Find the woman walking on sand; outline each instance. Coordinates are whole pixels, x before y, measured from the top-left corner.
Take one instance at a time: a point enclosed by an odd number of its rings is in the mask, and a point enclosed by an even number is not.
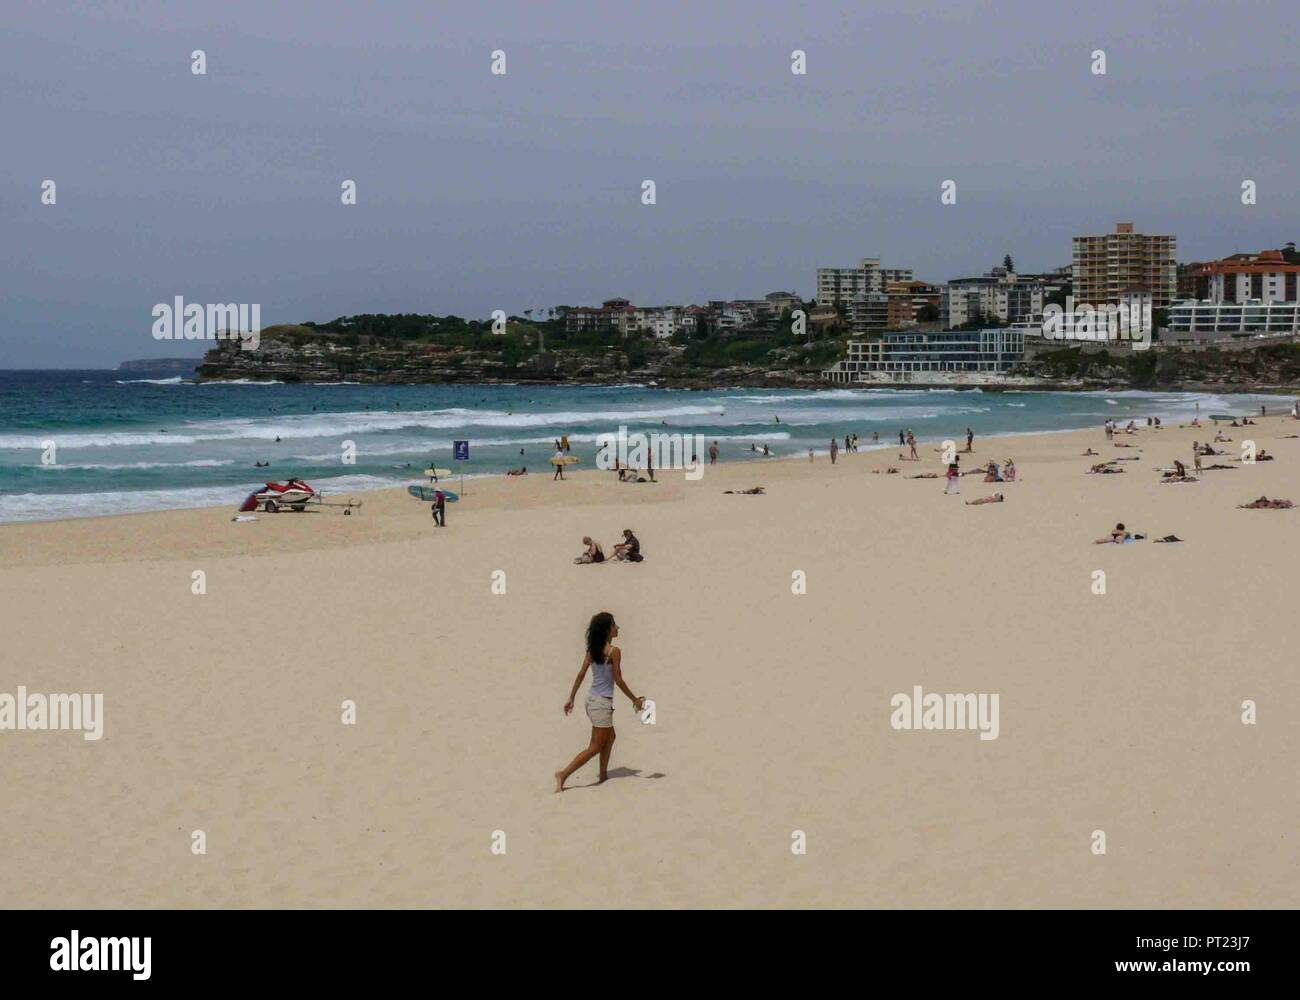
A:
[[[591,618],[586,635],[586,655],[563,710],[566,716],[572,712],[577,692],[589,667],[592,671],[592,685],[584,707],[592,726],[590,745],[578,754],[564,770],[555,772],[556,792],[563,792],[565,781],[593,757],[599,755],[599,783],[608,779],[608,763],[616,736],[613,724],[613,694],[616,686],[632,701],[635,709],[640,710],[645,699],[633,694],[625,683],[621,671],[621,649],[611,644],[620,632],[611,613],[601,612]]]

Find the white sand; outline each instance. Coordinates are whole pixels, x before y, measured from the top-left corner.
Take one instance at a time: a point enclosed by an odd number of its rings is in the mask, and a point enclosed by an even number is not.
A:
[[[1183,458],[1205,430],[1142,431],[1135,449],[1113,449],[1098,431],[976,441],[977,459],[1015,457],[1024,481],[994,488],[965,477],[960,500],[906,474],[942,470],[928,442],[921,463],[897,462],[895,449],[840,458],[714,466],[697,484],[663,471],[659,485],[621,486],[608,474],[474,481],[440,532],[423,505],[396,491],[370,495],[358,516],[279,514],[236,525],[229,510],[186,511],[0,527],[0,588],[7,614],[0,691],[103,692],[106,735],[96,743],[69,732],[1,732],[0,903],[6,906],[455,906],[1278,907],[1300,905],[1298,754],[1300,616],[1294,595],[1300,512],[1235,510],[1261,493],[1300,499],[1299,423],[1270,418],[1249,431],[1278,461],[1205,475],[1198,485],[1159,486],[1153,468]],[[567,720],[560,710],[582,656],[583,628],[597,610],[615,613],[630,687],[657,700],[658,725],[642,727],[620,693],[610,782],[597,788],[593,761],[557,796],[551,776],[588,741],[581,704]],[[982,742],[974,732],[899,732],[890,727],[890,697],[920,684],[926,691],[1000,694],[1000,738]],[[641,565],[573,566],[584,533],[612,548],[622,527],[635,527],[648,557]],[[1175,532],[1185,544],[1092,545],[1118,520],[1153,537]],[[1108,458],[1141,454],[1122,476],[1084,476],[1088,444]],[[1006,503],[968,508],[962,500],[1003,490]],[[356,700],[358,724],[339,723],[343,700]],[[807,831],[807,855],[791,854],[793,830]],[[1258,725],[1241,724],[1245,699],[1258,703]],[[191,853],[191,831],[206,831],[207,855]],[[192,571],[206,572],[207,595],[191,594]],[[1097,569],[1107,571],[1107,595],[1090,593]],[[807,573],[807,594],[791,594],[793,571]],[[1092,831],[1105,830],[1107,854],[1092,854]],[[492,594],[493,571],[505,571],[507,594]],[[506,832],[506,854],[491,852],[495,830]],[[759,483],[764,497],[723,495]],[[904,475],[870,474],[892,462]]]

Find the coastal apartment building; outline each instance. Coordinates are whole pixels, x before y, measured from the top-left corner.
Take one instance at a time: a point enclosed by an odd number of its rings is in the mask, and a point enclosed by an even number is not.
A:
[[[1074,236],[1073,241],[1073,298],[1080,304],[1118,304],[1121,295],[1132,292],[1151,293],[1154,309],[1167,308],[1176,298],[1175,236],[1169,235],[1148,235],[1135,232],[1131,221],[1116,224],[1115,232],[1098,236]]]
[[[929,373],[971,373],[1004,374],[1025,359],[1025,331],[1020,329],[993,328],[967,331],[949,330],[934,332],[904,331],[890,332],[878,339],[849,341],[845,358],[822,372],[822,379],[833,383],[846,384],[909,380],[911,376]]]
[[[604,301],[600,307],[562,307],[566,332],[615,331],[624,337],[637,332],[648,333],[659,339],[666,339],[678,333],[692,333],[704,326],[721,331],[742,329],[778,320],[786,309],[796,309],[802,307],[802,299],[795,293],[780,291],[755,300],[711,301],[707,307],[671,305],[667,306],[636,307],[623,297]]]
[[[1230,304],[1243,303],[1253,300],[1265,303],[1297,301],[1297,279],[1300,274],[1300,263],[1289,263],[1280,250],[1264,250],[1257,253],[1240,253],[1203,265],[1206,277],[1206,298],[1213,302]]]
[[[862,335],[887,329],[889,325],[889,296],[882,292],[875,292],[856,297],[848,302],[846,312],[849,328],[855,334]]]
[[[1300,264],[1280,250],[1265,250],[1254,253],[1237,253],[1223,259],[1194,265],[1195,271],[1187,274],[1187,283],[1201,294],[1174,303],[1169,310],[1169,339],[1175,342],[1201,342],[1253,337],[1294,336],[1300,333]]]
[[[1189,262],[1178,264],[1176,268],[1176,301],[1193,300],[1204,300],[1210,298],[1209,285],[1209,262]]]
[[[917,294],[911,286],[915,283],[912,268],[882,268],[880,258],[863,258],[855,268],[817,268],[816,304],[819,308],[839,307],[843,309],[852,333],[861,335],[912,326],[916,324]]]
[[[1193,343],[1244,338],[1300,335],[1300,304],[1293,302],[1264,302],[1257,300],[1241,303],[1219,303],[1202,300],[1189,300],[1176,303],[1169,308],[1169,326],[1167,335],[1161,339],[1177,343]]]
[[[995,321],[1023,326],[1041,324],[1047,287],[1039,278],[1029,279],[1003,267],[995,267],[980,277],[954,279],[945,286],[941,295],[940,314],[944,327],[958,327],[975,322]]]
[[[869,294],[884,293],[884,276],[879,258],[863,258],[855,268],[818,268],[816,274],[816,300],[818,305],[846,306],[855,299]]]

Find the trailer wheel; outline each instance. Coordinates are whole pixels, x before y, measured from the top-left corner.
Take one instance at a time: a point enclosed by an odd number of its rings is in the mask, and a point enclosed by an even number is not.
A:
[[[273,513],[278,511],[279,507],[278,503],[275,500],[269,499],[265,502],[265,511],[268,513]]]

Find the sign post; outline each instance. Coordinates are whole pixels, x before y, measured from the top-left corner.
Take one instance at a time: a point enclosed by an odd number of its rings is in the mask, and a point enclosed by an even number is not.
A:
[[[456,440],[454,443],[454,457],[457,463],[458,472],[460,473],[460,492],[463,497],[465,495],[463,473],[459,463],[470,460],[469,440]]]

